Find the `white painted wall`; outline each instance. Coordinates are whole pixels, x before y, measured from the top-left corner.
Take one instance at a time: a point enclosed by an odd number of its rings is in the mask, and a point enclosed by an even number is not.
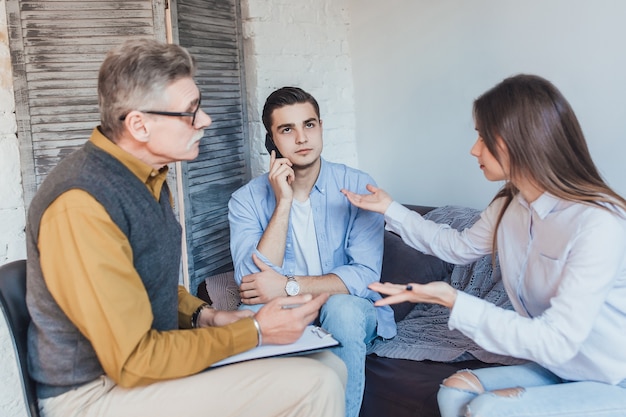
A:
[[[500,0],[391,0],[383,2],[375,0],[348,0],[351,19],[350,43],[355,89],[357,142],[360,168],[370,173],[399,202],[436,205],[458,204],[481,208],[486,206],[501,184],[486,182],[469,150],[476,137],[471,112],[472,100],[506,77],[522,72],[535,73],[551,80],[566,96],[576,112],[586,135],[593,158],[610,185],[622,195],[626,195],[626,170],[623,163],[626,151],[626,54],[623,49],[626,36],[626,2],[618,0],[528,0],[524,1]]]

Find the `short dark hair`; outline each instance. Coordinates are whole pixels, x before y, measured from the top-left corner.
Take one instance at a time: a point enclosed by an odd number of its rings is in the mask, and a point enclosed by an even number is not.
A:
[[[320,117],[320,112],[318,103],[312,95],[298,87],[293,87],[287,86],[276,90],[267,97],[262,114],[262,120],[268,134],[271,135],[272,115],[273,111],[279,108],[300,103],[310,103],[314,108],[319,120]]]

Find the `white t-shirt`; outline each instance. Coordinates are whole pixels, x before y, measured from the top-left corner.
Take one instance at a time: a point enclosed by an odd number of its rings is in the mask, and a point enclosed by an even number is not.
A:
[[[322,268],[320,259],[310,198],[303,202],[300,202],[294,199],[292,203],[291,218],[293,234],[294,252],[296,262],[295,275],[316,276],[322,275]]]

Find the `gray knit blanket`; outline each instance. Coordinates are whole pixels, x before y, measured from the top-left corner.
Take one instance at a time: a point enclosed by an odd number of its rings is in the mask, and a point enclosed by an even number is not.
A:
[[[449,309],[439,305],[419,303],[415,305],[405,318],[397,323],[398,333],[393,339],[376,339],[370,352],[382,357],[416,360],[429,360],[441,362],[452,362],[476,358],[487,363],[497,363],[505,365],[523,363],[521,360],[488,352],[458,331],[448,329]],[[451,273],[445,280],[457,289],[484,299],[503,308],[512,309],[511,305],[502,283],[499,265],[496,258],[495,269],[490,254],[467,265],[455,265]],[[445,206],[434,209],[423,217],[438,223],[445,223],[458,230],[462,230],[472,225],[479,217],[480,211],[466,207],[454,206]]]

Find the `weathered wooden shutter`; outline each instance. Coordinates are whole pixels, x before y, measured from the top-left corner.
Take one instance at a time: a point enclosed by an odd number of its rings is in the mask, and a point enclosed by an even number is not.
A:
[[[84,143],[88,138],[92,129],[100,123],[97,102],[97,73],[104,56],[109,49],[129,38],[152,37],[165,41],[165,0],[119,1],[28,1],[6,0],[7,13],[16,100],[16,113],[20,146],[25,199],[25,204],[29,204],[37,188],[53,167],[66,155]]]
[[[192,293],[196,292],[198,284],[211,275],[232,269],[232,261],[229,248],[229,230],[227,216],[227,204],[232,192],[245,183],[250,178],[245,125],[246,110],[242,63],[239,3],[234,0],[177,0],[172,2],[172,21],[174,41],[187,48],[197,58],[198,68],[196,80],[202,94],[202,107],[211,117],[213,121],[201,143],[199,157],[194,161],[183,163],[179,174],[184,194],[184,214],[186,230],[190,287]]]

